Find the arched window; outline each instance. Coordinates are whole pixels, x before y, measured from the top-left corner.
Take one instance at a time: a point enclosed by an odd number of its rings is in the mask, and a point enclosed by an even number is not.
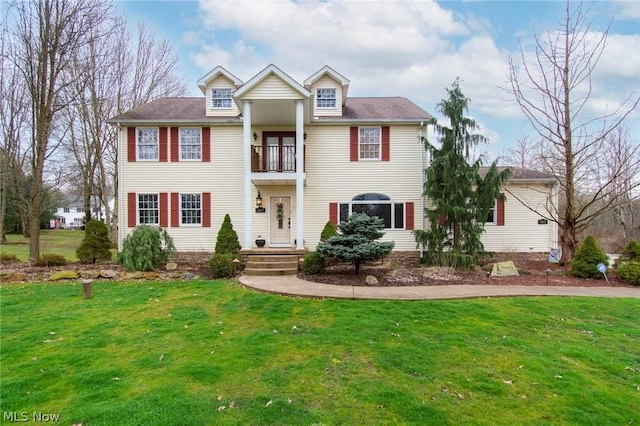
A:
[[[376,216],[380,218],[384,221],[384,225],[386,229],[404,229],[405,225],[404,220],[404,203],[395,203],[386,195],[378,193],[365,193],[354,196],[350,203],[340,203],[339,218],[340,221],[347,220],[352,213],[363,213],[372,216]]]

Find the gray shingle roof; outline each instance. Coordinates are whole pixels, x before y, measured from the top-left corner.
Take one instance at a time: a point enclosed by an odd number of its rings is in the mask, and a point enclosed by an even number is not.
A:
[[[428,121],[434,117],[406,98],[402,97],[373,97],[369,98],[357,97],[355,98],[347,98],[342,117],[320,117],[318,121],[350,121],[354,120],[371,121]],[[190,121],[219,122],[240,121],[239,117],[206,117],[205,112],[206,106],[204,97],[196,98],[186,97],[174,98],[157,99],[112,118],[109,122],[146,121],[167,122]]]
[[[510,168],[512,172],[509,181],[534,181],[551,182],[555,182],[555,177],[551,174],[534,170],[516,167],[508,166],[501,166],[497,168],[501,171]],[[481,167],[479,171],[481,176],[485,175],[489,168],[487,167]]]

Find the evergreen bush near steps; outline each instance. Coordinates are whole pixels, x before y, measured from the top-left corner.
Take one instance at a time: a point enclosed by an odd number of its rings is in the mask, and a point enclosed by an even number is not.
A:
[[[110,250],[111,243],[107,226],[102,222],[94,220],[90,220],[86,225],[84,238],[81,244],[76,251],[76,255],[81,263],[95,263],[98,261],[110,261],[112,257],[112,254]]]
[[[230,253],[216,253],[209,259],[208,264],[213,278],[216,279],[220,278],[231,277],[240,269],[241,265],[239,258],[237,255]]]
[[[311,275],[323,274],[326,269],[326,263],[324,257],[317,252],[310,252],[304,255],[304,261],[301,268],[303,273]]]
[[[226,253],[237,254],[240,250],[241,247],[239,241],[237,233],[233,228],[229,214],[226,214],[217,236],[215,247],[215,254],[222,254]]]
[[[597,243],[597,242],[593,236],[587,236],[578,250],[572,259],[569,274],[579,278],[592,278],[599,279],[603,278],[603,274],[597,270],[597,266],[600,262],[608,266],[608,260],[607,256]]]
[[[162,263],[166,263],[171,255],[175,252],[175,248],[172,238],[163,228],[143,224],[136,227],[123,241],[123,249],[118,255],[118,263],[122,265],[129,271],[151,271],[155,269]]]

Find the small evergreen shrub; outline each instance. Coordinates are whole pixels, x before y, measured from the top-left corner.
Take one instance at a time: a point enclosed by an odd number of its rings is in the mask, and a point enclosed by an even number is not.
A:
[[[606,254],[599,247],[594,237],[590,236],[587,236],[571,261],[570,275],[580,278],[592,278],[599,279],[603,278],[603,274],[597,270],[597,264],[602,263],[608,266],[608,259]]]
[[[329,238],[337,234],[337,230],[334,224],[330,221],[328,221],[325,225],[321,233],[320,239],[320,243],[325,241]]]
[[[324,257],[317,252],[309,252],[304,256],[304,260],[302,264],[302,272],[306,274],[312,275],[323,274],[326,268],[326,263]]]
[[[0,253],[0,262],[5,263],[14,262],[18,262],[19,260],[15,254],[5,253]]]
[[[111,250],[110,252],[111,243],[107,226],[102,222],[94,220],[90,220],[86,225],[84,238],[81,244],[76,251],[76,255],[81,263],[95,263],[98,261],[110,261],[112,257]]]
[[[63,255],[55,254],[42,254],[38,259],[33,265],[41,267],[62,266],[66,266],[67,262]]]
[[[237,255],[230,253],[216,253],[209,259],[208,264],[213,278],[215,279],[228,277],[232,277],[239,268],[240,270],[241,264]]]
[[[222,254],[226,253],[237,254],[241,248],[236,231],[233,228],[229,214],[226,214],[218,233],[215,248],[215,254]]]
[[[640,243],[636,241],[632,240],[623,250],[620,257],[620,261],[640,261]]]
[[[640,285],[640,261],[627,261],[618,266],[617,273],[620,278],[626,282],[633,285]]]
[[[118,263],[122,265],[129,271],[150,271],[155,269],[162,263],[166,263],[171,255],[176,252],[171,236],[162,228],[143,224],[135,228],[123,241],[123,249],[118,255]]]

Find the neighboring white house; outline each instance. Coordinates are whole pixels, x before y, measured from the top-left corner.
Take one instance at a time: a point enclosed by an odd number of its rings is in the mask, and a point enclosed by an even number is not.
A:
[[[422,212],[426,202],[421,195],[426,155],[421,139],[433,117],[408,99],[401,97],[347,97],[350,81],[327,65],[302,82],[298,82],[274,65],[269,65],[244,83],[224,68],[218,66],[197,82],[205,97],[157,99],[111,119],[118,126],[119,234],[119,242],[139,224],[154,224],[167,229],[179,251],[213,251],[218,231],[225,215],[229,214],[243,249],[253,248],[257,238],[265,239],[268,247],[282,247],[314,250],[327,220],[337,223],[353,212],[366,212],[384,219],[386,230],[384,240],[395,241],[395,251],[416,251],[412,230],[427,228]],[[555,227],[550,223],[542,223],[540,216],[527,209],[507,192],[505,203],[497,203],[494,218],[483,239],[487,250],[546,251],[555,246]],[[516,173],[509,183],[508,190],[539,198],[539,203],[545,204],[547,197],[554,197],[552,179],[541,174],[529,179],[523,173]]]
[[[55,214],[55,219],[51,219],[50,227],[60,229],[79,229],[84,225],[85,211],[84,207],[73,206],[68,207],[58,207]]]

